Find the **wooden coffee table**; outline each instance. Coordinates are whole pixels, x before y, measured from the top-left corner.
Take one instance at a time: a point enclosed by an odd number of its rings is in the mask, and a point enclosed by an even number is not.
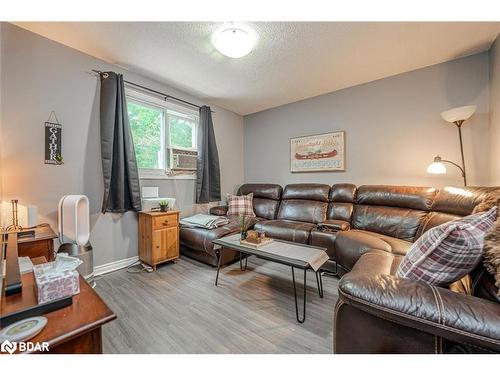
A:
[[[322,278],[320,268],[329,258],[325,248],[318,247],[279,240],[275,240],[271,243],[257,249],[240,243],[240,234],[230,235],[213,241],[213,244],[221,246],[217,251],[218,263],[215,284],[217,287],[221,265],[222,253],[224,249],[230,249],[239,251],[240,255],[240,270],[245,271],[246,269],[248,257],[252,255],[273,262],[289,266],[291,266],[294,295],[296,318],[299,323],[304,323],[306,316],[306,276],[307,270],[312,269],[315,273],[318,291],[320,298],[323,298],[323,291]],[[303,270],[303,308],[302,319],[299,315],[297,291],[295,276],[295,268]],[[242,260],[242,254],[246,254],[244,267]]]

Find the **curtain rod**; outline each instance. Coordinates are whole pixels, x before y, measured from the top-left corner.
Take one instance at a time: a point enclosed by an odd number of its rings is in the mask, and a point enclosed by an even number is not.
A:
[[[142,89],[146,91],[154,93],[165,98],[165,100],[170,99],[172,99],[185,104],[199,108],[201,108],[201,106],[195,104],[168,94],[163,93],[159,91],[158,91],[144,86],[125,80],[123,81],[129,85]],[[92,73],[93,72],[100,75],[106,72],[104,72],[94,69],[92,69]],[[214,113],[214,110],[210,112]]]

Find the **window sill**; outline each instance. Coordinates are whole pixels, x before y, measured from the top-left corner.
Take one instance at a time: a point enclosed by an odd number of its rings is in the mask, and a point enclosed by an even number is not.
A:
[[[142,180],[196,180],[196,176],[194,175],[155,175],[143,174],[139,174],[139,179]]]

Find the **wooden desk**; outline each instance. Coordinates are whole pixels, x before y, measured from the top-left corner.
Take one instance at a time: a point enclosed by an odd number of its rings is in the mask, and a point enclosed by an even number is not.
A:
[[[73,296],[73,304],[45,315],[48,320],[47,324],[39,334],[29,341],[34,342],[49,342],[49,353],[94,354],[102,353],[102,338],[101,325],[116,319],[116,315],[111,311],[105,303],[80,275],[80,294]],[[23,289],[22,293],[3,298],[0,308],[0,314],[4,314],[32,306],[37,303],[33,273],[22,274]],[[33,264],[45,263],[45,257],[32,259]]]
[[[54,260],[54,240],[57,236],[49,225],[43,225],[36,228],[34,237],[26,237],[18,239],[18,251],[19,257],[31,257],[29,258],[44,257],[49,261]]]

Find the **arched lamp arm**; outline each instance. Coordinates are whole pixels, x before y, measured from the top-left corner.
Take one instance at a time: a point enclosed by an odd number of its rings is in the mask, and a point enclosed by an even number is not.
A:
[[[461,171],[464,182],[464,186],[467,186],[467,180],[466,176],[465,169],[456,163],[453,162],[449,160],[442,159],[438,157],[440,159],[439,161],[451,164],[455,166]]]
[[[455,166],[460,169],[461,173],[462,173],[462,177],[466,178],[465,177],[465,172],[463,168],[461,166],[454,162],[449,160],[443,159],[442,159],[439,161],[451,164]]]

